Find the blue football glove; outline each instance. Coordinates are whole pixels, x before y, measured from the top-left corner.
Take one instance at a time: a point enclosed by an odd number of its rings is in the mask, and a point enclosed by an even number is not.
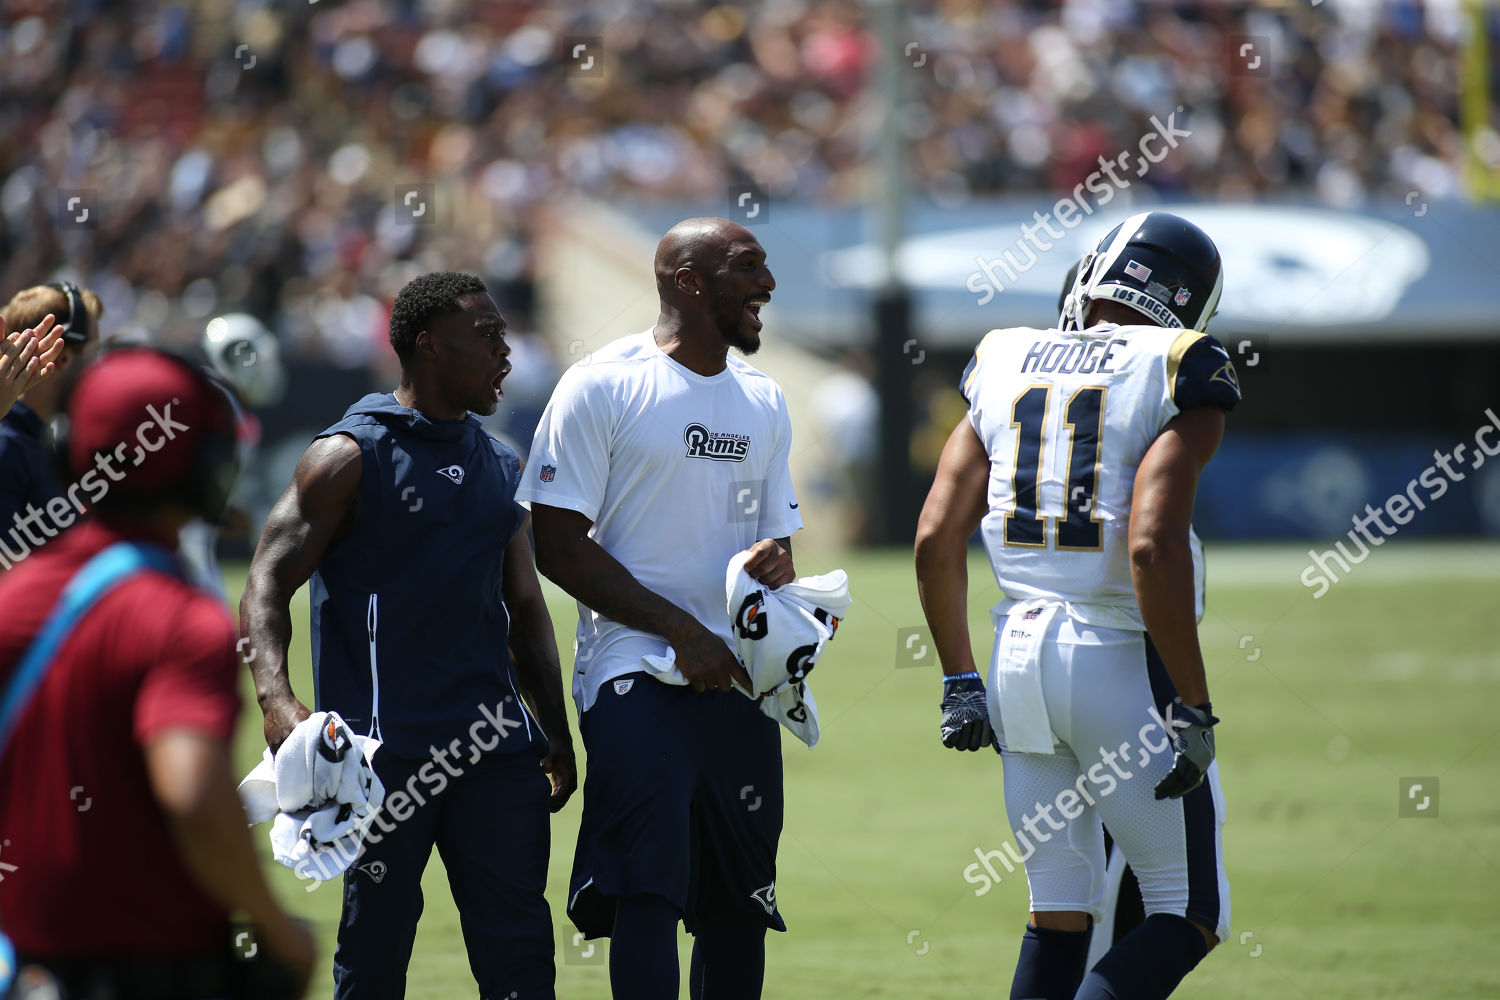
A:
[[[1167,719],[1171,730],[1169,734],[1175,757],[1171,770],[1155,787],[1154,795],[1157,800],[1182,797],[1200,785],[1215,757],[1213,728],[1220,720],[1213,715],[1210,702],[1196,707],[1177,704],[1169,708]]]
[[[944,693],[941,703],[942,717],[939,734],[944,745],[957,750],[976,751],[986,746],[997,745],[988,714],[986,692],[983,684],[976,674],[963,674],[944,677]]]

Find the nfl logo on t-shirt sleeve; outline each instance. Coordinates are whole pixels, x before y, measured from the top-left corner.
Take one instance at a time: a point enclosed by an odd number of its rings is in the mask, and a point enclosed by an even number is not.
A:
[[[556,466],[552,465],[543,465],[540,470],[539,477],[541,481],[549,483],[555,480]]]

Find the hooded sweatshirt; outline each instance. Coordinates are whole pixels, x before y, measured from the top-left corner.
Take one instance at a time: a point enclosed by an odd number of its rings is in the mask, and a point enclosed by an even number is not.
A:
[[[545,738],[523,704],[508,651],[509,616],[502,599],[503,556],[526,513],[514,502],[521,464],[515,451],[486,434],[472,413],[457,421],[434,421],[383,393],[366,395],[318,437],[342,433],[361,445],[362,477],[357,512],[351,529],[329,547],[311,579],[311,633],[317,710],[338,712],[355,732],[382,740],[387,752],[405,758],[425,758],[447,747],[455,759],[478,760],[478,754],[544,750]]]

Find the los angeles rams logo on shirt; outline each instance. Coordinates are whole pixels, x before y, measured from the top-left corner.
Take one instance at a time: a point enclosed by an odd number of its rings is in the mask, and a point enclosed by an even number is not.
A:
[[[694,422],[685,427],[684,440],[687,446],[686,456],[692,458],[702,458],[716,461],[743,462],[748,454],[751,439],[747,435],[711,431],[702,424]]]
[[[465,470],[459,465],[454,464],[435,470],[440,474],[451,480],[456,485],[461,485],[465,475]]]

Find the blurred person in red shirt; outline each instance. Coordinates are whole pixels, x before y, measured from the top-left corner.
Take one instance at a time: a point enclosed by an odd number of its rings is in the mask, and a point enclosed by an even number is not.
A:
[[[314,961],[313,939],[274,900],[257,863],[231,767],[231,741],[240,706],[235,628],[223,605],[187,582],[176,557],[178,531],[190,518],[219,516],[236,473],[235,407],[226,391],[190,362],[147,347],[113,351],[82,376],[72,398],[65,453],[73,475],[90,486],[91,513],[76,528],[37,548],[0,579],[0,925],[13,942],[22,968],[40,968],[57,980],[65,1000],[197,1000],[228,996],[252,974],[231,953],[231,914],[239,910],[255,926],[260,946],[288,975],[284,996],[303,993]]]

